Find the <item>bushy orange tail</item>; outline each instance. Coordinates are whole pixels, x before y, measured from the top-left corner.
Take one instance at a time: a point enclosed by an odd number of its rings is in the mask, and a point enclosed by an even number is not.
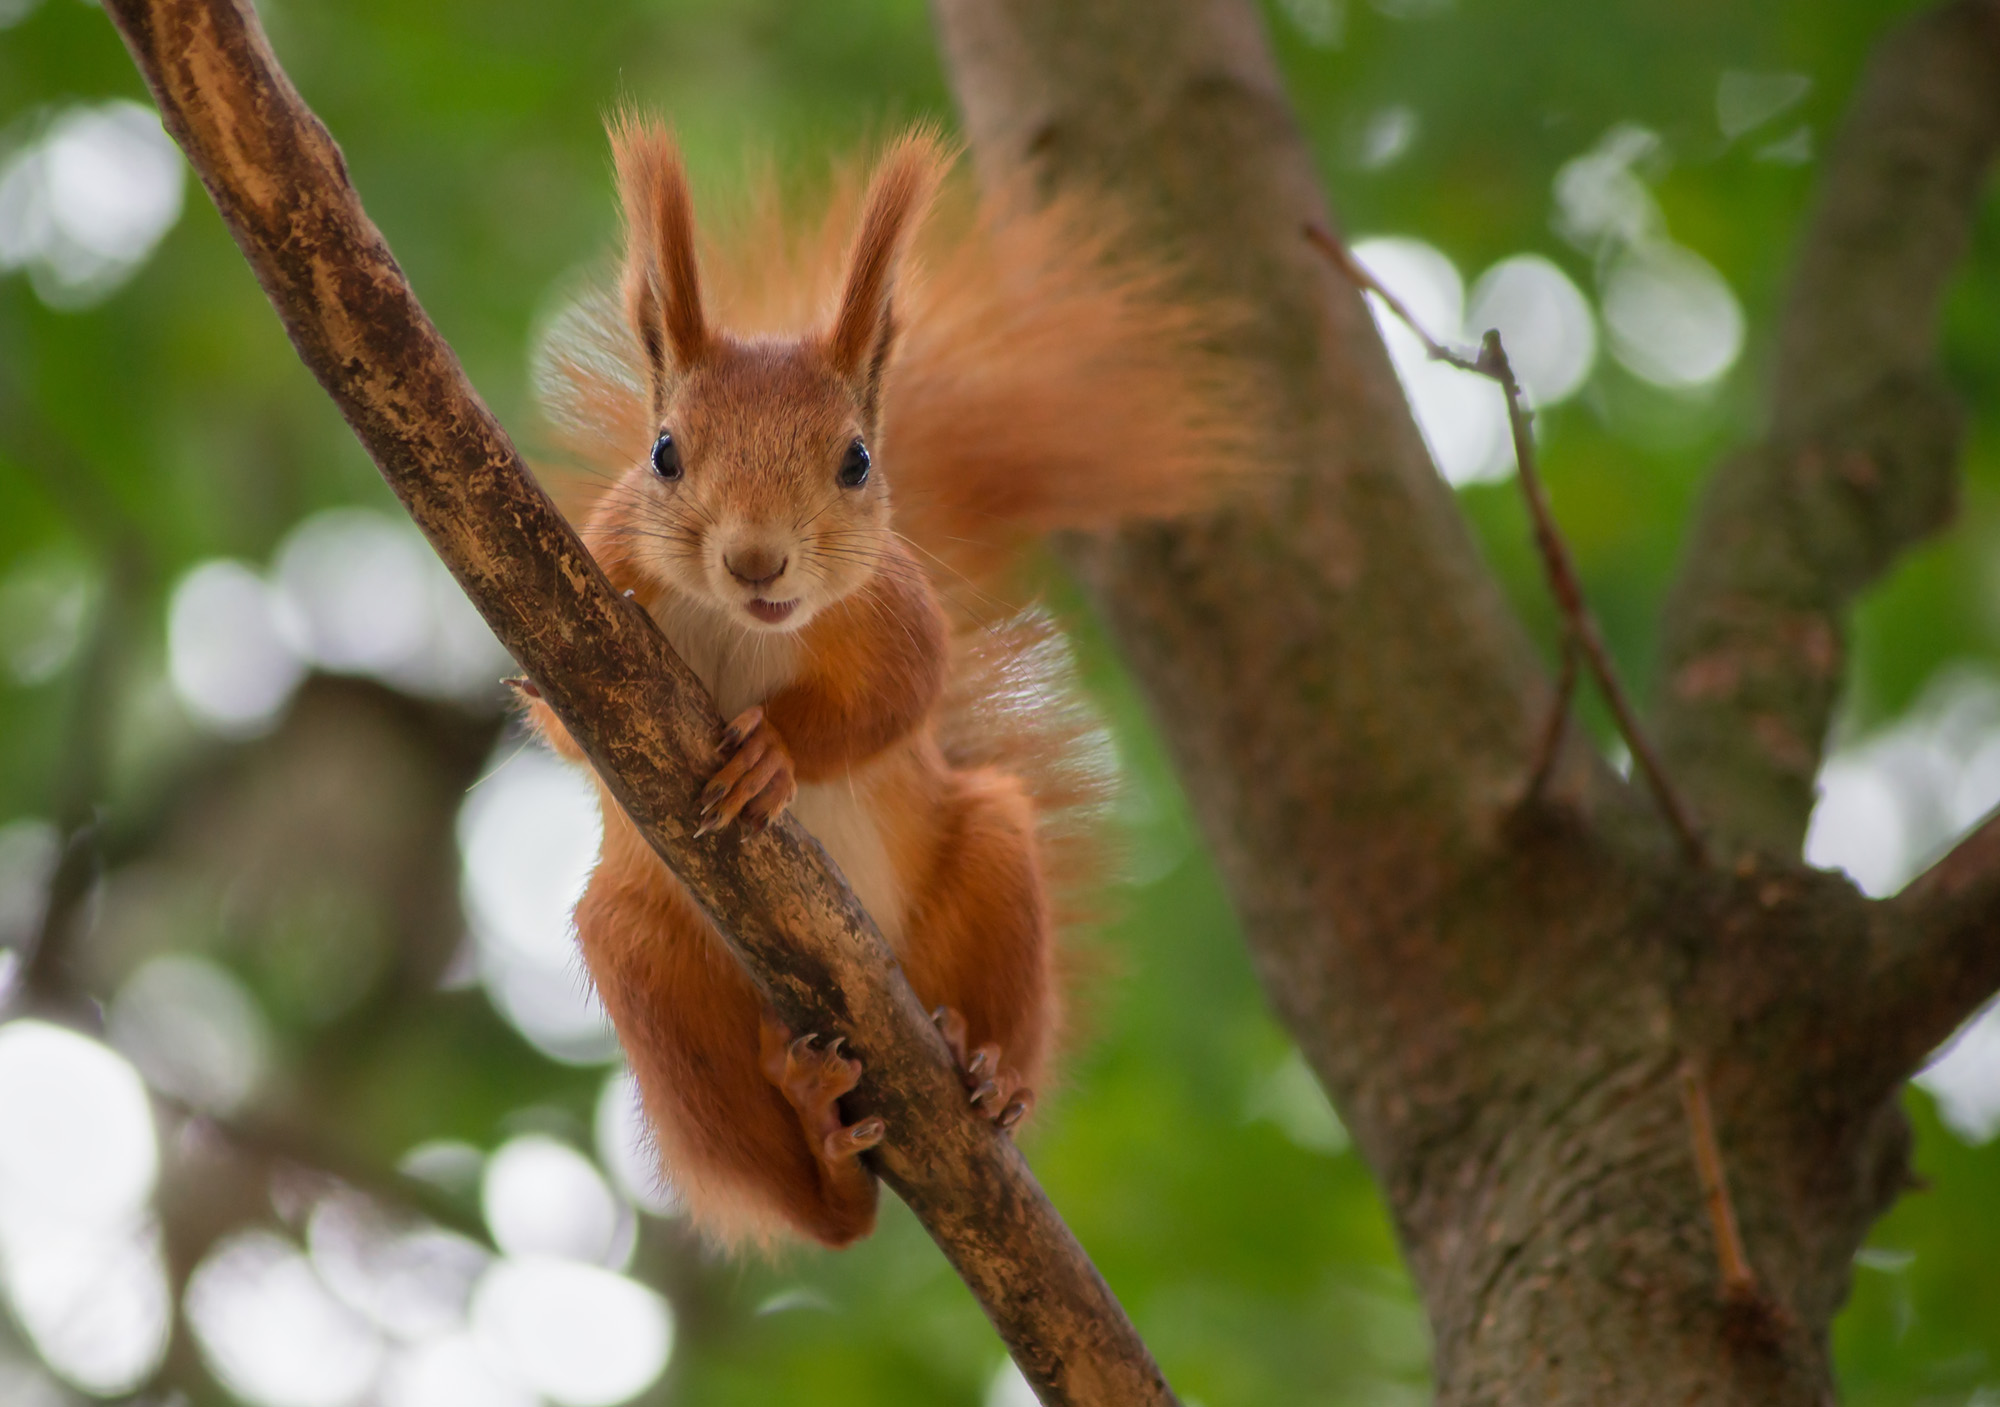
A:
[[[950,691],[939,719],[940,741],[956,766],[996,766],[1023,780],[1036,804],[1044,863],[1060,918],[1075,921],[1102,874],[1104,822],[1116,779],[1106,732],[1082,699],[1065,642],[1047,614],[1019,608],[1010,576],[1035,538],[1055,530],[1104,530],[1124,520],[1170,518],[1209,507],[1248,476],[1255,460],[1256,394],[1217,347],[1236,319],[1228,308],[1192,297],[1172,262],[1139,254],[1131,223],[1109,203],[1077,196],[1043,204],[1009,198],[979,204],[963,181],[946,183],[905,264],[890,312],[901,328],[883,383],[877,457],[892,491],[894,528],[915,548],[956,622]],[[787,203],[770,177],[754,180],[735,210],[703,211],[702,296],[709,323],[738,337],[808,335],[836,320],[867,173],[859,162],[837,174],[811,210]],[[605,290],[574,302],[546,338],[537,378],[560,448],[580,473],[555,491],[574,515],[648,450],[655,435],[645,361],[617,295]]]
[[[1057,930],[1071,930],[1101,917],[1094,906],[1112,859],[1106,824],[1118,790],[1118,765],[1110,734],[1084,694],[1067,639],[1048,611],[1031,607],[1002,620],[962,626],[953,641],[953,668],[940,715],[939,741],[953,767],[996,767],[1021,780],[1035,806],[1042,869]]]
[[[894,467],[898,527],[912,540],[973,582],[990,583],[1016,560],[1026,540],[1057,530],[1105,530],[1124,520],[1172,518],[1207,507],[1247,472],[1253,455],[1250,387],[1215,347],[1231,319],[1227,309],[1192,300],[1171,264],[1136,256],[1126,222],[1107,204],[1073,197],[1007,216],[982,212],[948,246],[928,251],[885,397],[884,455]]]
[[[967,583],[982,591],[1001,581],[1031,539],[1059,529],[1102,530],[1124,520],[1172,518],[1208,507],[1249,474],[1255,459],[1256,391],[1217,346],[1237,315],[1218,301],[1193,298],[1172,261],[1140,253],[1130,220],[1106,199],[1072,196],[1041,204],[1009,198],[978,203],[962,179],[948,184],[917,240],[892,310],[901,330],[885,387],[878,454],[894,495],[896,529],[940,570],[940,585],[956,608],[967,609]],[[701,268],[712,321],[736,335],[799,335],[824,326],[837,301],[867,171],[859,162],[839,171],[811,210],[785,200],[769,175],[754,180],[733,209],[705,215]],[[642,355],[613,296],[599,293],[573,304],[546,341],[538,380],[562,449],[591,477],[615,477],[652,443]]]

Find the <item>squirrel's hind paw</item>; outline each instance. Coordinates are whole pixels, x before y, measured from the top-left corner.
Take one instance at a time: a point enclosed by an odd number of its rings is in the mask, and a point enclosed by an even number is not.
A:
[[[739,714],[725,729],[718,751],[726,759],[700,795],[701,808],[696,838],[720,830],[740,818],[747,829],[762,830],[790,804],[797,790],[792,759],[784,742],[758,705]]]
[[[843,1124],[837,1100],[857,1086],[862,1068],[859,1061],[841,1054],[842,1037],[823,1043],[817,1035],[809,1034],[792,1039],[787,1029],[767,1014],[761,1029],[761,1062],[765,1074],[793,1107],[812,1146],[823,1161],[836,1164],[880,1143],[887,1129],[880,1117],[864,1118],[851,1125]]]
[[[960,1012],[942,1005],[933,1012],[933,1019],[951,1050],[972,1105],[1004,1131],[1010,1131],[1032,1111],[1036,1098],[1034,1090],[1025,1085],[1015,1071],[1003,1064],[1000,1045],[990,1042],[969,1048],[968,1026]]]

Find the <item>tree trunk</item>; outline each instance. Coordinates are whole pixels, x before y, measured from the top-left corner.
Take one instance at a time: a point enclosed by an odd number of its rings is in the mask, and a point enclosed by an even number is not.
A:
[[[1850,600],[1901,548],[1941,523],[1954,456],[1954,425],[1930,367],[1935,308],[2000,130],[2000,5],[1963,0],[1918,19],[1886,45],[1836,152],[1787,316],[1772,439],[1716,485],[1672,599],[1665,732],[1669,765],[1687,775],[1715,861],[1691,863],[1645,800],[1574,739],[1541,798],[1523,796],[1553,691],[1423,447],[1361,300],[1300,238],[1327,211],[1253,7],[1244,0],[933,0],[981,174],[1104,187],[1131,200],[1203,283],[1238,295],[1252,314],[1237,349],[1270,388],[1275,487],[1221,517],[1068,550],[1151,702],[1234,900],[1262,982],[1379,1177],[1433,1325],[1439,1402],[1820,1404],[1834,1395],[1826,1336],[1862,1236],[1907,1180],[1900,1085],[1926,1053],[2000,984],[2000,828],[1991,824],[1895,902],[1878,904],[1798,858]],[[1726,1294],[1683,1072],[1707,1095],[1757,1285]],[[1903,317],[1893,336],[1870,335],[1889,298]]]

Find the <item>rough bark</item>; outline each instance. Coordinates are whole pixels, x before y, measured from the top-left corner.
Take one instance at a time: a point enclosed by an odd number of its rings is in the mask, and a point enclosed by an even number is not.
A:
[[[113,0],[107,5],[156,98],[167,127],[187,153],[307,364],[337,405],[400,499],[503,642],[531,676],[656,850],[702,903],[792,1029],[844,1036],[867,1070],[851,1113],[883,1115],[890,1130],[874,1165],[917,1214],[973,1290],[1044,1402],[1108,1407],[1172,1402],[1162,1377],[1107,1287],[1042,1193],[1013,1145],[970,1109],[944,1046],[873,924],[815,843],[789,820],[758,836],[691,837],[696,796],[710,771],[721,724],[699,683],[637,606],[618,597],[532,478],[420,307],[349,183],[339,151],[283,74],[244,0]]]
[[[1519,804],[1550,690],[1429,463],[1359,298],[1305,249],[1300,226],[1325,217],[1309,153],[1283,98],[1255,8],[1243,0],[933,0],[976,159],[997,186],[1025,168],[1042,186],[1101,185],[1136,203],[1203,284],[1237,293],[1256,318],[1234,349],[1266,381],[1278,410],[1279,484],[1268,498],[1207,521],[1073,546],[1070,556],[1148,695],[1229,887],[1264,985],[1379,1176],[1430,1314],[1441,1403],[1821,1403],[1833,1394],[1825,1337],[1862,1235],[1904,1183],[1907,1136],[1895,1092],[1933,1039],[1992,990],[1978,924],[1999,911],[1991,843],[1954,879],[1925,880],[1908,906],[1877,905],[1799,862],[1800,794],[1760,811],[1757,769],[1725,759],[1707,781],[1686,740],[1674,755],[1696,773],[1695,810],[1719,837],[1771,845],[1719,869],[1688,864],[1644,801],[1574,746],[1538,805]],[[1862,338],[1901,277],[1928,309],[1964,236],[1983,114],[1969,81],[1994,8],[1985,0],[1920,19],[1884,50],[1814,226],[1787,330],[1775,434],[1797,445],[1829,431],[1903,458],[1831,510],[1750,517],[1692,544],[1688,580],[1721,579],[1788,551],[1879,566],[1937,517],[1938,481],[1951,467],[1926,366],[1932,328],[1899,329],[1877,374],[1839,381],[1817,361],[1825,337]],[[1704,1079],[1759,1292],[1726,1299],[1679,1080],[1689,1064]],[[1893,968],[1911,993],[1956,975],[1924,1023],[1884,1045],[1883,973]],[[1811,671],[1833,678],[1818,636],[1767,611],[1744,639],[1804,650]],[[1834,631],[1865,570],[1822,592],[1813,630]],[[1805,736],[1807,782],[1826,727],[1826,701],[1785,718]],[[1692,726],[1758,744],[1761,707]],[[1850,277],[1862,303],[1833,312]]]

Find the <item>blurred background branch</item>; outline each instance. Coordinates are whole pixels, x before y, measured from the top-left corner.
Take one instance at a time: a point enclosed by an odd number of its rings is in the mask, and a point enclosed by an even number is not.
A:
[[[1958,502],[1963,413],[1937,362],[1944,300],[1970,247],[2000,136],[2000,6],[1989,0],[1955,0],[1900,26],[1882,44],[1830,151],[1817,208],[1806,225],[1774,345],[1766,439],[1720,464],[1705,493],[1663,618],[1660,706],[1662,741],[1702,815],[1714,815],[1730,845],[1786,856],[1802,845],[1815,799],[1815,782],[1846,671],[1852,604],[1902,553],[1944,527]]]
[[[1996,811],[1898,895],[1887,907],[1894,918],[1883,941],[1883,960],[1870,977],[1866,1019],[1857,1035],[1888,1057],[1915,1066],[1993,998],[2000,985],[2000,827],[2000,813]]]

